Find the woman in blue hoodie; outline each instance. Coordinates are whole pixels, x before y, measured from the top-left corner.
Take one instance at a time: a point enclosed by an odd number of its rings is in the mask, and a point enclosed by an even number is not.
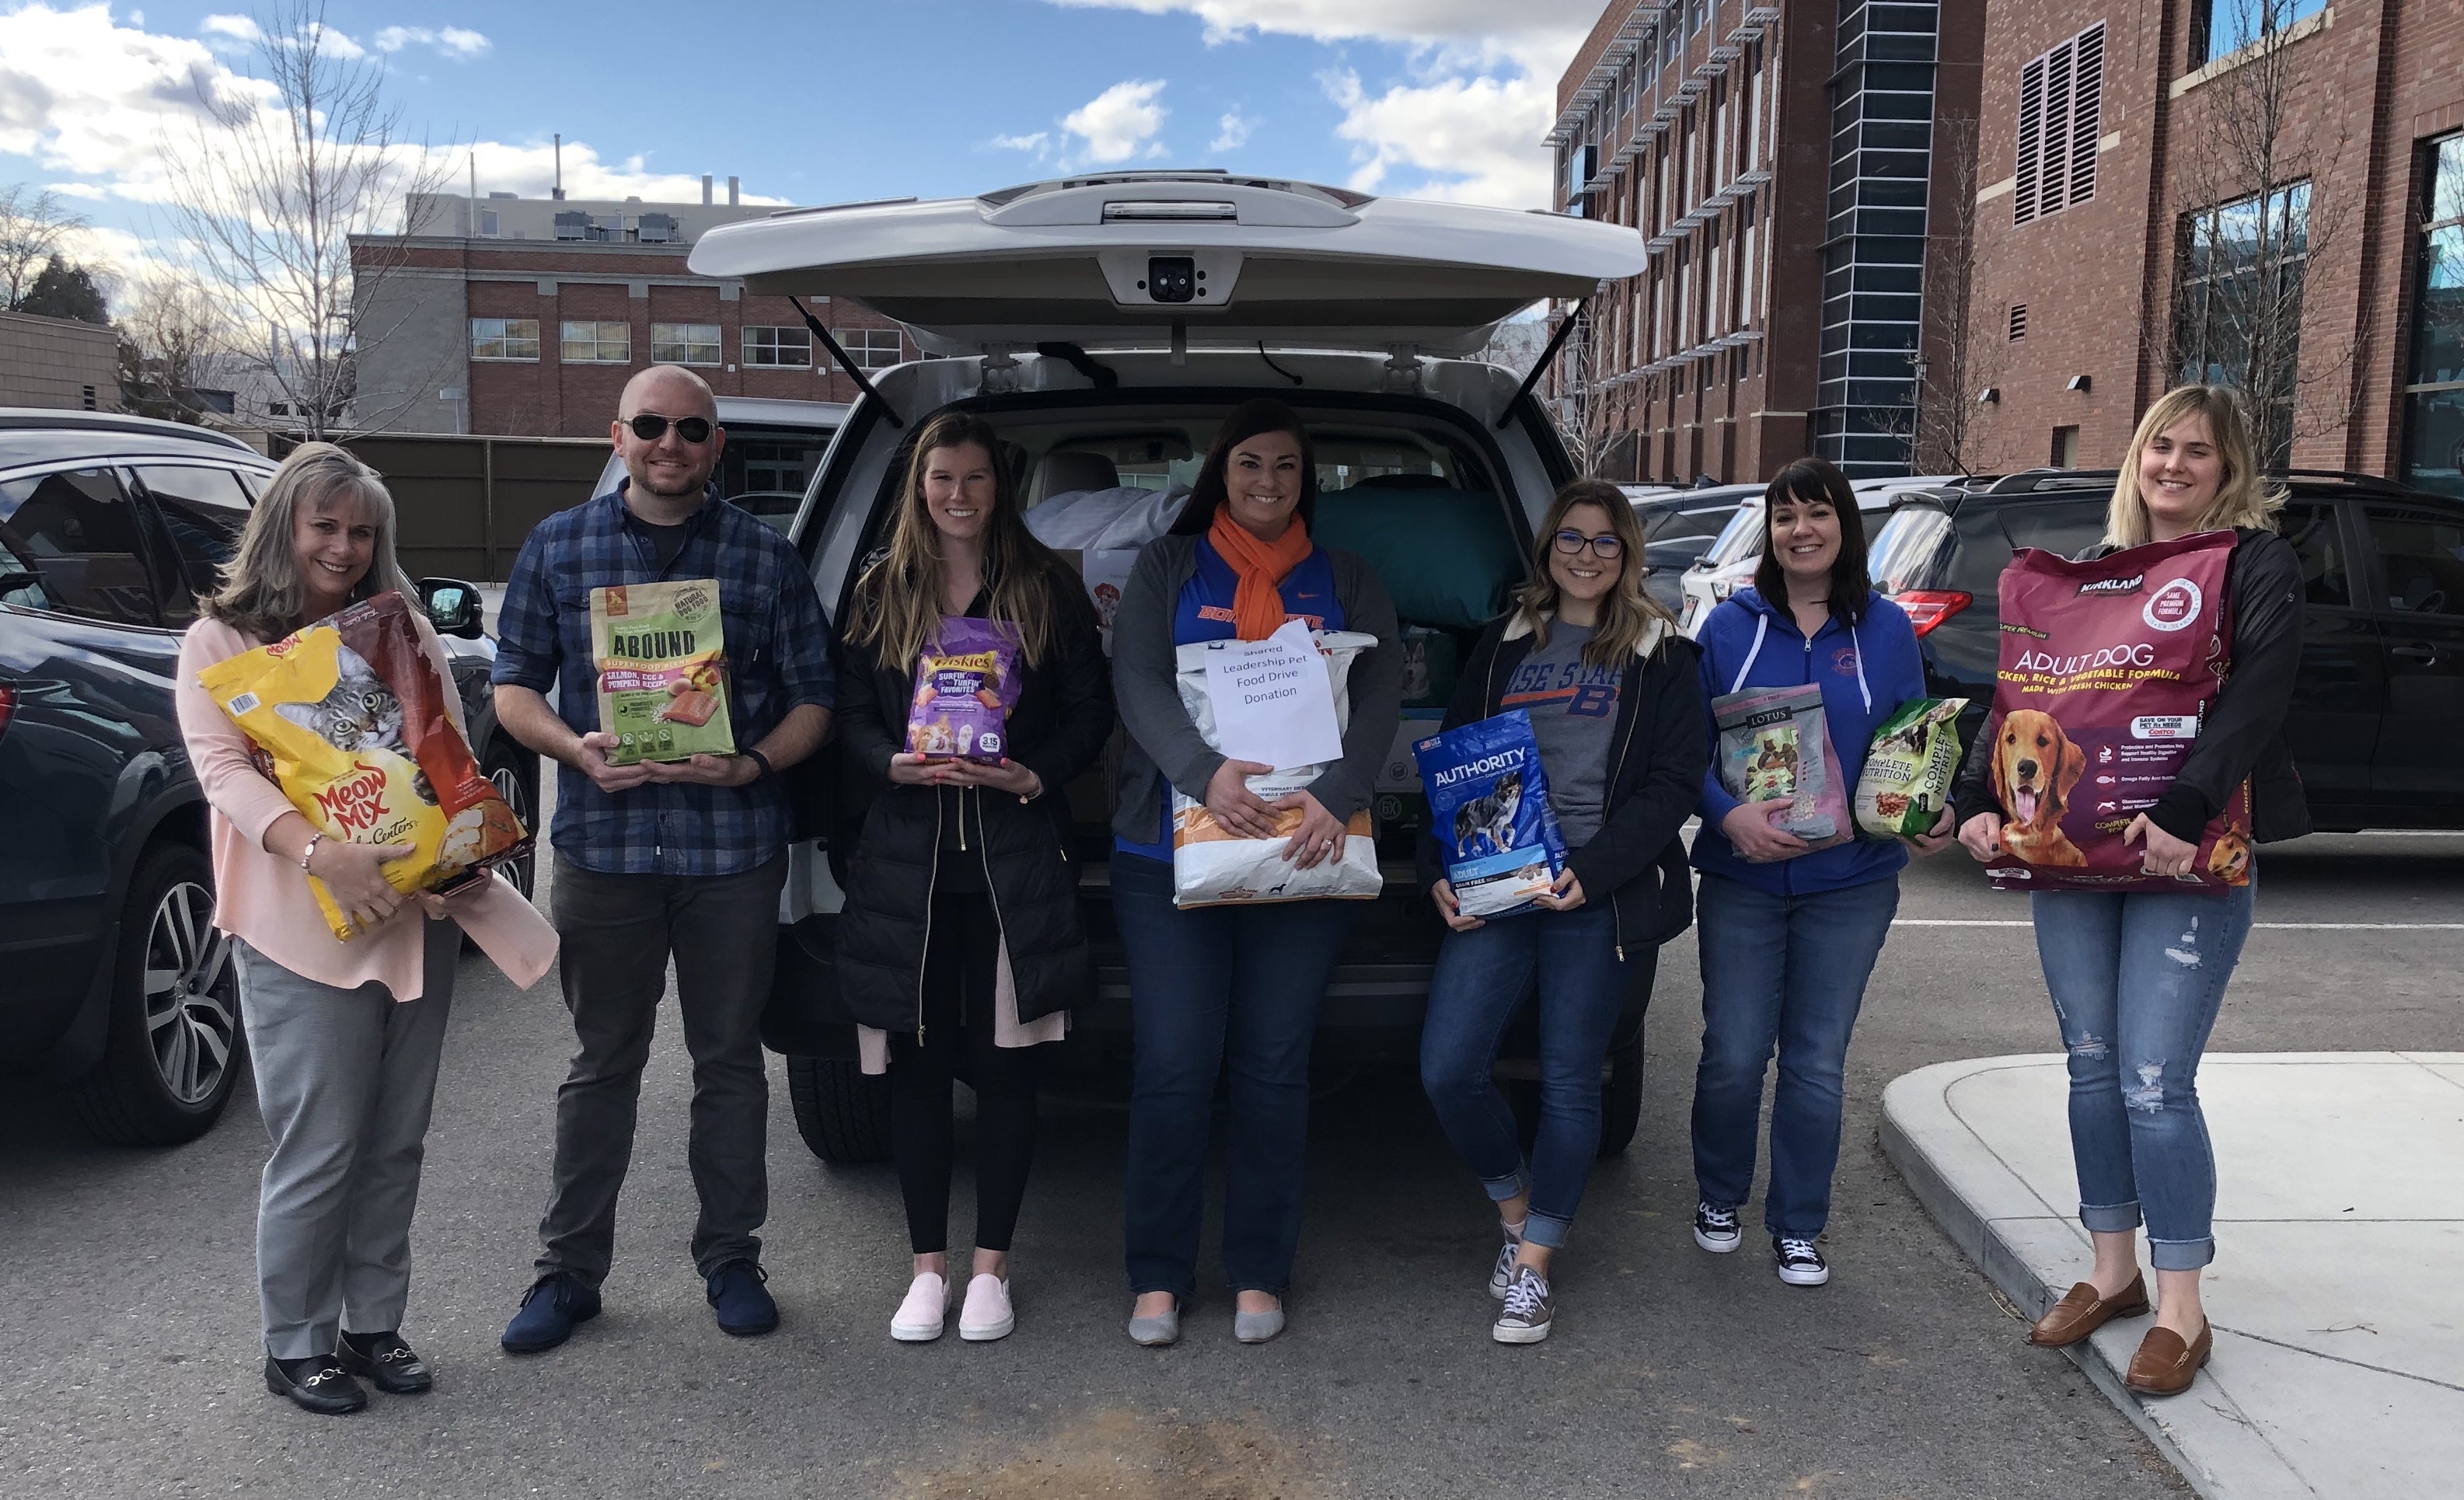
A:
[[[1770,824],[1789,799],[1741,803],[1720,782],[1716,727],[1706,724],[1715,761],[1705,777],[1692,862],[1703,874],[1696,901],[1705,1027],[1691,1120],[1698,1195],[1693,1236],[1703,1249],[1725,1254],[1740,1244],[1738,1209],[1750,1190],[1765,1074],[1775,1049],[1778,1056],[1765,1218],[1781,1281],[1815,1287],[1830,1278],[1816,1241],[1826,1225],[1841,1128],[1845,1053],[1868,977],[1898,908],[1898,875],[1910,854],[1899,842],[1850,841],[1817,849]],[[1787,466],[1766,491],[1766,540],[1755,581],[1711,611],[1698,635],[1706,699],[1745,689],[1819,684],[1828,734],[1847,786],[1854,787],[1877,726],[1903,703],[1926,695],[1916,635],[1902,609],[1871,589],[1860,512],[1846,478],[1832,464],[1809,457]],[[1935,830],[1908,847],[1931,854],[1954,836],[1947,809]]]

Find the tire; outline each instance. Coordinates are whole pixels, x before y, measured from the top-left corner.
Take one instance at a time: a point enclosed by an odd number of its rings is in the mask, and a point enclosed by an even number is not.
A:
[[[1639,1124],[1644,1049],[1640,1031],[1630,1044],[1608,1053],[1609,1072],[1603,1083],[1601,1104],[1602,1121],[1597,1158],[1604,1159],[1621,1155],[1631,1143]],[[1505,1091],[1516,1121],[1518,1137],[1528,1156],[1536,1138],[1540,1111],[1540,1085],[1527,1078],[1508,1080]]]
[[[544,839],[544,831],[537,827],[536,765],[526,765],[522,755],[501,740],[492,742],[481,768],[520,824],[538,839]],[[537,859],[535,851],[499,867],[526,899],[534,897]]]
[[[888,1077],[864,1075],[857,1061],[788,1054],[784,1057],[793,1112],[800,1134],[814,1156],[826,1162],[843,1165],[876,1163],[890,1158],[891,1136],[891,1099]]]
[[[212,872],[205,855],[188,846],[165,842],[147,849],[140,858],[123,910],[112,965],[108,1033],[102,1057],[91,1073],[69,1091],[73,1105],[91,1132],[108,1144],[166,1147],[195,1139],[214,1126],[227,1105],[245,1056],[235,963],[229,936],[213,930]]]

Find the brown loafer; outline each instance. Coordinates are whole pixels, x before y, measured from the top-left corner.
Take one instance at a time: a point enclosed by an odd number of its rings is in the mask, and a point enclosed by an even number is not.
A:
[[[2151,1310],[2143,1277],[2136,1274],[2128,1286],[2111,1299],[2101,1298],[2090,1283],[2079,1282],[2030,1328],[2027,1340],[2035,1346],[2052,1348],[2066,1347],[2084,1339],[2114,1317],[2141,1316]]]
[[[2174,1396],[2190,1389],[2198,1370],[2208,1362],[2212,1348],[2211,1326],[2204,1323],[2196,1339],[2186,1345],[2177,1333],[2160,1326],[2150,1330],[2127,1367],[2124,1383],[2132,1390],[2150,1396]]]

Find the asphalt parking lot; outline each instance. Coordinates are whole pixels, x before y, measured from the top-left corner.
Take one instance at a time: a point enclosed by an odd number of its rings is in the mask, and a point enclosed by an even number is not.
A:
[[[2089,1496],[2189,1492],[2062,1357],[2025,1348],[2016,1317],[1932,1225],[1873,1144],[1881,1086],[1925,1063],[2056,1048],[2019,899],[1995,896],[1955,850],[1912,872],[1850,1060],[1851,1109],[1823,1290],[1784,1288],[1750,1236],[1746,1253],[1716,1259],[1693,1248],[1684,1124],[1700,1016],[1691,936],[1662,953],[1644,1119],[1633,1150],[1599,1170],[1561,1268],[1558,1332],[1543,1346],[1505,1349],[1487,1339],[1489,1214],[1408,1079],[1366,1079],[1321,1106],[1313,1124],[1309,1219],[1287,1335],[1260,1349],[1235,1345],[1219,1282],[1168,1352],[1130,1346],[1118,1243],[1122,1114],[1094,1105],[1053,1104],[1015,1261],[1020,1332],[998,1345],[897,1346],[886,1329],[906,1279],[903,1227],[890,1169],[826,1170],[803,1152],[775,1068],[767,1263],[786,1321],[772,1337],[735,1341],[715,1331],[684,1251],[694,1209],[683,1152],[690,1068],[670,1017],[649,1072],[605,1314],[559,1352],[517,1361],[494,1342],[526,1284],[568,1030],[551,981],[521,994],[474,956],[463,969],[416,1231],[417,1275],[407,1334],[440,1369],[437,1390],[342,1420],[312,1418],[262,1390],[254,1323],[252,1211],[264,1141],[246,1086],[220,1129],[189,1148],[152,1155],[89,1144],[44,1090],[12,1084],[0,1103],[0,1495],[811,1496],[1187,1497],[1297,1500],[1338,1495]],[[2217,1050],[2464,1049],[2464,836],[2323,836],[2267,852],[2255,931],[2214,1036]]]

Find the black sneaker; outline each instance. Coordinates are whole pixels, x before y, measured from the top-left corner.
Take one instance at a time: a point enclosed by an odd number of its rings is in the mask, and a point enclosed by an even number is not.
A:
[[[1734,1251],[1742,1241],[1738,1216],[1733,1208],[1717,1207],[1707,1202],[1698,1202],[1692,1224],[1694,1240],[1701,1248],[1713,1253],[1724,1254]]]
[[[1778,1277],[1788,1285],[1808,1287],[1824,1285],[1831,1277],[1827,1262],[1810,1239],[1775,1235],[1771,1241]]]
[[[1554,1312],[1549,1283],[1529,1266],[1517,1266],[1504,1295],[1504,1308],[1492,1328],[1492,1337],[1500,1343],[1529,1344],[1545,1340],[1549,1335]]]

